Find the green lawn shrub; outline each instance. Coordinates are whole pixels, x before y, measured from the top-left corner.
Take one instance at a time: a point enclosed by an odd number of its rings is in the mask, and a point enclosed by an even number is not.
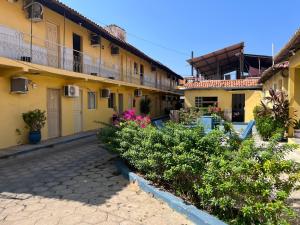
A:
[[[285,144],[278,144],[278,135],[273,138],[267,148],[257,147],[252,139],[241,142],[237,136],[231,129],[229,124],[226,132],[217,129],[204,136],[203,127],[188,128],[184,125],[170,122],[165,124],[164,128],[158,129],[150,125],[143,128],[131,120],[120,125],[113,135],[116,144],[114,150],[118,154],[147,179],[174,192],[179,196],[189,201],[198,207],[211,213],[230,224],[289,224],[289,220],[295,215],[287,203],[287,199],[291,192],[296,189],[299,178],[299,165],[293,161],[285,159],[286,154],[296,146]]]

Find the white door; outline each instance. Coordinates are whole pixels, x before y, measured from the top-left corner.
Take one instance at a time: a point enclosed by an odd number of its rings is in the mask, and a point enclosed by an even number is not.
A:
[[[80,94],[79,97],[75,98],[74,99],[73,105],[73,109],[74,127],[74,133],[77,133],[82,132],[83,129],[82,122],[82,90],[80,90]]]
[[[47,114],[48,134],[48,138],[52,138],[59,137],[60,135],[61,126],[60,121],[61,123],[60,112],[60,90],[58,89],[48,89],[47,92]]]
[[[47,56],[48,64],[49,66],[58,68],[59,64],[59,54],[58,35],[58,26],[52,23],[48,22],[46,23],[47,31],[47,40],[46,44],[47,48]]]

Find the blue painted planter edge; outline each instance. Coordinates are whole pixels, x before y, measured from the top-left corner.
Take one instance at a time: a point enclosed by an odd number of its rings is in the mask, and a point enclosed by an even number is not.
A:
[[[121,159],[116,162],[116,166],[119,172],[127,179],[131,182],[137,182],[139,186],[142,190],[151,194],[156,198],[161,200],[167,203],[171,208],[180,213],[184,215],[193,222],[198,225],[227,225],[227,224],[213,216],[203,211],[198,209],[192,205],[188,205],[181,199],[168,192],[162,191],[150,184],[150,182],[130,171],[128,167],[124,163]]]

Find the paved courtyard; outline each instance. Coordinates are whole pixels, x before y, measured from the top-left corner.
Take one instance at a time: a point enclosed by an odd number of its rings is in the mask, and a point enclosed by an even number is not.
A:
[[[114,156],[97,146],[97,140],[93,137],[47,149],[15,158],[0,160],[0,225],[51,225],[62,224],[66,225],[79,224],[109,224],[114,225],[157,224],[168,224],[172,225],[183,224],[192,224],[186,218],[170,209],[166,204],[141,191],[133,184],[129,184],[117,171],[114,165]]]

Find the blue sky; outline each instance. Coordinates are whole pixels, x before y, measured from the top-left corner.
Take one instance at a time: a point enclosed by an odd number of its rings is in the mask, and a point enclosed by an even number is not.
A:
[[[256,54],[264,54],[271,55],[272,51],[272,42],[275,46],[275,54],[286,43],[300,25],[300,0],[294,0],[185,0],[83,0],[61,0],[65,3],[96,22],[101,25],[108,24],[116,24],[124,28],[128,33],[128,42],[129,42],[150,56],[160,61],[181,75],[190,75],[190,68],[186,62],[189,57],[193,49],[195,56],[205,54],[223,47],[243,41],[245,42],[247,53]]]

